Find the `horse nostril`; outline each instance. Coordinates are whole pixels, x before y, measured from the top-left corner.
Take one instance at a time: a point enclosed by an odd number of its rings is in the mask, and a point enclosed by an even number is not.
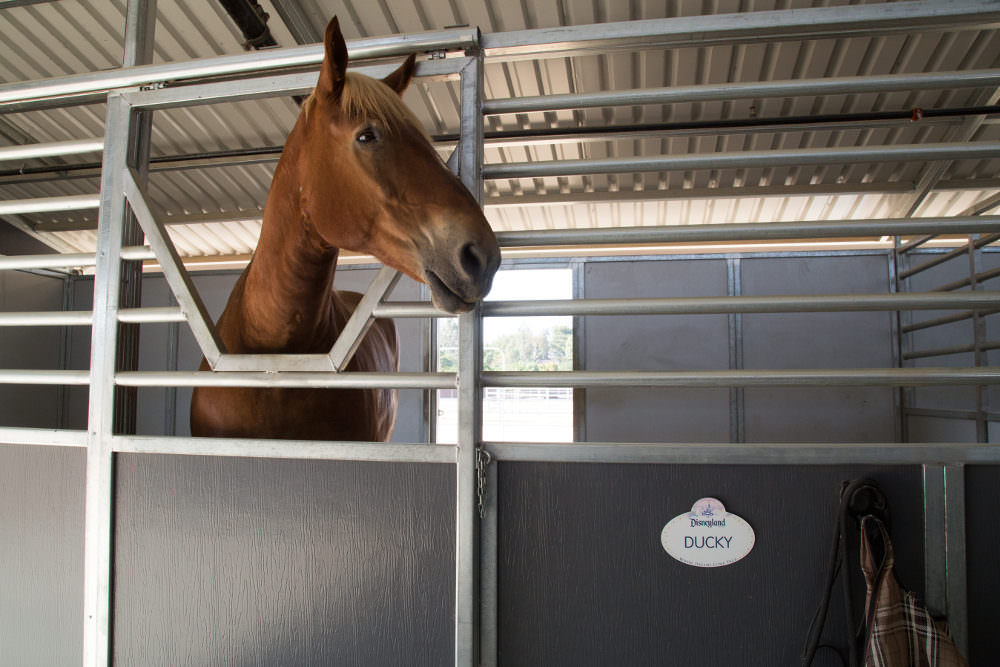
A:
[[[469,277],[477,278],[483,273],[484,267],[484,263],[481,257],[481,253],[473,243],[466,243],[462,248],[460,252],[460,262],[463,269]]]

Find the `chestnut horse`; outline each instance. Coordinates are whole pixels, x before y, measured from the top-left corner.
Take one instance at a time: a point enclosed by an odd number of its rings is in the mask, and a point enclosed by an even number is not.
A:
[[[227,353],[327,353],[362,295],[332,289],[339,248],[366,253],[428,285],[436,307],[454,313],[469,311],[489,290],[500,260],[498,243],[477,202],[440,159],[420,125],[400,99],[414,72],[413,55],[383,81],[347,72],[347,50],[336,16],[325,30],[325,56],[316,88],[304,104],[275,170],[264,212],[260,238],[254,256],[236,284],[216,328]],[[392,434],[396,410],[395,390],[199,387],[192,394],[191,435],[335,440],[386,441]],[[377,320],[366,334],[347,371],[398,371],[397,332],[391,320]]]

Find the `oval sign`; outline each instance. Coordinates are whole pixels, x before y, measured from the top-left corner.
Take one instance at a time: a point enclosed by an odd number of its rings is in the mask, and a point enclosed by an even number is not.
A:
[[[755,535],[751,526],[739,516],[727,512],[721,502],[714,498],[702,498],[695,503],[690,512],[677,516],[665,525],[661,533],[661,543],[666,552],[682,563],[699,567],[718,567],[735,563],[749,554],[755,544]]]

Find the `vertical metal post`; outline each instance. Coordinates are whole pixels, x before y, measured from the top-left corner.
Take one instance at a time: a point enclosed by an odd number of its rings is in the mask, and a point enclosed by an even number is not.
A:
[[[983,348],[986,338],[986,321],[979,311],[973,311],[972,321],[973,345],[974,353],[973,366],[978,367],[987,365],[986,352]],[[976,385],[975,408],[977,441],[981,443],[988,443],[988,421],[986,416],[988,399],[988,388],[982,385]],[[968,249],[969,253],[970,291],[982,290],[982,286],[977,280],[977,276],[983,269],[981,251],[976,247],[980,234],[973,234],[969,236]]]
[[[923,471],[925,596],[926,604],[931,613],[938,616],[945,615],[947,608],[947,565],[945,493],[945,483],[944,466],[937,464],[923,464]]]
[[[156,13],[156,0],[130,0],[127,5],[124,42],[123,67],[152,64]],[[132,114],[127,163],[137,172],[140,186],[145,186],[148,175],[152,111],[139,111]],[[141,304],[142,261],[124,262],[121,272],[119,308],[138,308]],[[132,387],[120,387],[116,389],[115,430],[119,433],[136,433],[137,388]],[[138,370],[139,324],[118,324],[118,370]],[[142,245],[143,233],[134,215],[126,207],[123,244],[129,246]]]
[[[902,368],[902,311],[889,312],[890,322],[890,351],[892,359],[892,367]],[[894,438],[896,442],[903,442],[905,430],[904,424],[905,416],[903,407],[903,387],[892,389],[893,401],[893,412]],[[897,235],[894,239],[894,246],[892,252],[888,256],[888,289],[891,294],[898,294],[900,290],[899,279],[899,268],[900,256],[898,252],[901,239]]]
[[[113,467],[112,438],[115,426],[115,375],[118,364],[118,313],[122,279],[121,248],[124,240],[126,207],[123,189],[123,175],[129,160],[141,154],[133,140],[137,129],[130,105],[117,92],[108,95],[101,183],[101,196],[97,240],[97,259],[94,285],[86,480],[84,589],[84,649],[83,664],[87,667],[105,667],[111,658]],[[136,64],[136,59],[151,53],[152,23],[155,19],[155,2],[150,0],[130,0],[127,9],[124,66]]]
[[[121,269],[120,251],[122,246],[125,205],[122,182],[128,151],[131,108],[118,93],[108,95],[97,246],[91,351],[85,520],[85,590],[84,667],[103,667],[109,664],[111,629],[111,583],[113,475],[112,437],[114,430],[115,375],[117,363],[118,312]]]
[[[946,535],[947,614],[950,630],[957,647],[964,656],[968,656],[968,625],[965,498],[965,477],[964,464],[949,464],[944,466],[945,519]]]
[[[480,519],[477,506],[477,452],[482,436],[482,390],[480,380],[482,361],[482,328],[481,305],[459,317],[458,426],[458,455],[456,489],[456,564],[455,667],[474,667],[479,664],[479,602],[480,598],[479,557]],[[459,177],[478,201],[482,201],[483,122],[482,109],[482,54],[476,53],[461,72],[461,137],[459,161]]]
[[[164,418],[164,433],[169,436],[176,435],[177,419],[177,387],[169,387],[165,389],[166,395],[166,402]],[[167,334],[168,341],[167,358],[167,371],[176,371],[179,367],[179,324],[175,322],[168,325]]]
[[[744,391],[742,387],[731,387],[729,391],[730,413],[730,443],[741,443],[745,441],[744,420]],[[738,313],[730,313],[728,317],[729,331],[729,368],[734,370],[743,369],[743,344],[742,315]],[[732,297],[742,296],[742,264],[740,258],[729,258],[727,262],[728,286],[728,295]]]
[[[573,407],[574,413],[573,442],[583,442],[587,441],[586,426],[586,388],[573,388]],[[573,370],[586,370],[586,365],[584,352],[586,344],[586,317],[574,316],[572,321],[573,335]],[[573,276],[573,299],[582,299],[586,297],[585,283],[586,279],[585,271],[587,264],[583,261],[574,261],[571,265]]]

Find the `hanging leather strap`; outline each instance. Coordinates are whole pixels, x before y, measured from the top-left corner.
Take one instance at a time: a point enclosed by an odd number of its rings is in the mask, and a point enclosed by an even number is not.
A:
[[[849,577],[844,564],[849,562],[847,555],[848,550],[847,537],[850,533],[849,526],[857,525],[864,516],[877,516],[883,524],[888,523],[888,503],[882,491],[874,481],[865,479],[847,481],[842,486],[839,507],[834,528],[834,534],[828,560],[826,579],[820,603],[810,625],[800,659],[800,667],[810,667],[819,648],[826,648],[837,652],[843,664],[853,667],[858,667],[861,656],[862,641],[867,625],[864,621],[856,627],[853,615],[853,598]],[[840,649],[830,644],[821,644],[823,631],[835,581],[841,573],[841,578],[848,634],[847,661]]]

